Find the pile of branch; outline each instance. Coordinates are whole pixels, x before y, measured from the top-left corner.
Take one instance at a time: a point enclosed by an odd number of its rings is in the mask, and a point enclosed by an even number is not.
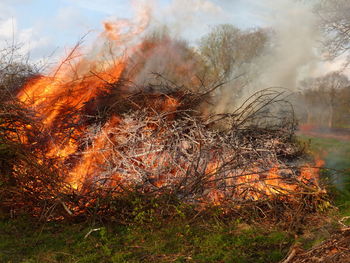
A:
[[[69,181],[79,189],[79,195],[91,200],[105,196],[121,197],[127,193],[133,192],[152,197],[160,197],[165,194],[175,196],[178,200],[199,207],[210,205],[230,206],[235,208],[253,204],[274,201],[298,204],[303,204],[305,208],[312,210],[322,198],[324,192],[318,183],[318,167],[312,168],[302,160],[305,156],[303,149],[294,139],[295,122],[292,111],[284,112],[277,112],[281,105],[288,105],[281,92],[274,90],[266,90],[255,94],[241,106],[235,113],[205,116],[187,106],[189,98],[197,100],[199,96],[185,96],[181,93],[165,94],[136,94],[123,102],[134,106],[127,112],[122,102],[110,112],[111,118],[106,123],[96,123],[90,126],[81,142],[83,146],[81,152],[75,154],[75,158],[79,160],[68,177]],[[70,203],[71,210],[82,211],[86,209],[85,203],[77,209],[74,203]],[[105,213],[110,208],[106,204]],[[186,98],[186,104],[181,101]],[[306,169],[309,174],[305,175]]]
[[[82,182],[85,188],[94,187],[113,188],[113,191],[123,191],[123,185],[129,184],[134,185],[143,190],[159,193],[166,191],[174,192],[180,197],[196,200],[202,199],[212,195],[214,191],[229,200],[242,200],[263,198],[273,195],[296,195],[298,188],[300,192],[317,191],[317,178],[309,179],[300,177],[300,169],[290,168],[302,155],[302,150],[293,139],[293,123],[282,123],[272,122],[271,128],[256,123],[247,125],[248,120],[259,113],[251,111],[248,116],[236,113],[206,117],[196,115],[192,110],[181,110],[156,112],[151,108],[145,108],[112,117],[104,126],[96,125],[91,127],[85,138],[85,144],[89,146],[82,152],[81,162],[85,162],[89,159],[89,166],[84,168],[86,172]],[[268,175],[274,167],[278,168],[272,177]],[[294,185],[292,192],[282,185]],[[252,108],[260,101],[256,100],[248,106]],[[259,117],[260,122],[264,117]]]
[[[85,109],[74,109],[58,117],[66,120],[68,116],[77,115],[76,122],[60,122],[64,125],[50,131],[40,128],[40,118],[33,118],[34,123],[18,130],[27,132],[27,141],[22,141],[23,146],[21,158],[15,161],[9,179],[4,181],[11,186],[11,195],[0,191],[2,198],[1,206],[16,210],[21,209],[29,213],[46,217],[51,216],[57,219],[64,216],[81,215],[87,216],[92,213],[102,215],[113,214],[113,207],[131,193],[154,198],[169,196],[179,201],[201,209],[206,206],[219,205],[236,209],[245,205],[274,201],[300,204],[312,210],[317,206],[316,202],[324,193],[318,184],[317,169],[310,168],[312,176],[303,176],[300,159],[305,158],[303,150],[294,140],[295,120],[292,110],[285,110],[289,104],[280,91],[269,89],[256,93],[246,101],[234,113],[226,114],[204,115],[197,111],[197,106],[207,99],[210,92],[200,93],[172,89],[172,92],[137,92],[128,96],[122,96],[120,100],[108,103],[103,116],[98,116],[96,108],[91,110],[91,105],[98,106],[98,101],[105,103],[104,96],[86,104]],[[69,139],[78,140],[79,150],[64,160],[47,155],[47,145]],[[264,204],[265,209],[271,209],[271,205]],[[74,133],[74,129],[79,130],[79,137]]]

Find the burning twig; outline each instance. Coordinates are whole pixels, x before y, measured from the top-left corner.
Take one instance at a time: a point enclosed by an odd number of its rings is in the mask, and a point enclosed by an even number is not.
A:
[[[302,153],[297,143],[292,140],[295,127],[293,112],[279,112],[273,107],[284,102],[283,93],[269,88],[255,94],[233,113],[206,116],[200,113],[197,106],[206,100],[207,95],[222,84],[201,92],[179,87],[171,81],[158,91],[139,90],[124,92],[125,81],[116,82],[122,73],[122,62],[113,64],[118,68],[99,74],[91,74],[65,79],[59,74],[54,78],[42,77],[18,95],[25,103],[24,94],[42,94],[31,104],[33,112],[43,109],[41,119],[37,117],[30,126],[21,123],[20,115],[11,116],[6,124],[20,134],[17,138],[29,149],[24,158],[13,166],[13,184],[19,192],[16,197],[3,194],[5,202],[36,207],[33,212],[39,214],[43,207],[52,207],[59,211],[57,204],[69,215],[87,214],[90,208],[96,205],[97,210],[108,211],[108,200],[120,198],[131,190],[139,193],[158,197],[167,193],[187,203],[202,207],[209,204],[230,204],[233,208],[263,200],[281,200],[293,203],[307,195],[311,196],[320,193],[318,184],[317,171],[311,168],[301,169],[295,165]],[[86,94],[81,91],[88,86],[94,87]],[[111,99],[113,92],[119,96],[115,100]],[[77,72],[87,70],[77,66]],[[100,117],[102,107],[105,115]],[[100,207],[99,202],[105,203]]]

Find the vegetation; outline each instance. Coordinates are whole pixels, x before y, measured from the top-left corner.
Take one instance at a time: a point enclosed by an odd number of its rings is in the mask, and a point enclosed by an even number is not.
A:
[[[311,78],[304,80],[301,84],[301,92],[297,97],[298,102],[295,103],[299,106],[297,114],[298,114],[301,123],[312,124],[323,127],[350,127],[350,82],[347,76],[338,72],[332,72],[324,76],[316,78]]]
[[[329,185],[334,195],[337,206],[345,213],[350,217],[350,208],[349,204],[350,198],[350,145],[349,141],[345,140],[341,140],[334,138],[323,138],[307,136],[304,135],[300,137],[301,141],[309,145],[309,150],[311,154],[317,154],[326,161],[325,166],[329,169],[324,171],[325,178],[328,182],[327,184]]]
[[[50,222],[33,228],[30,219],[3,220],[0,224],[0,261],[9,263],[24,262],[144,262],[277,262],[283,258],[292,242],[293,236],[287,232],[283,232],[272,226],[266,229],[237,221],[230,222],[226,224],[214,220],[190,222],[190,220],[179,217],[159,226],[155,224],[148,224],[125,226],[113,224],[99,224],[91,225],[87,223],[74,224]]]
[[[317,8],[317,12],[322,20],[321,27],[324,31],[326,35],[325,42],[325,46],[331,57],[335,57],[343,55],[347,56],[350,49],[350,37],[349,33],[350,23],[350,19],[349,10],[350,6],[349,1],[345,0],[320,0]]]

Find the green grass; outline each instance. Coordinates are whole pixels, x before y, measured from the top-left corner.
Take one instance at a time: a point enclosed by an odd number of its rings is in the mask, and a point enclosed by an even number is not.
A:
[[[324,172],[324,176],[330,186],[330,191],[334,194],[335,200],[336,205],[340,208],[340,213],[344,214],[344,216],[350,216],[350,141],[340,140],[328,138],[323,138],[304,136],[300,136],[299,138],[301,142],[308,144],[311,153],[320,155],[326,161],[325,167],[330,168],[329,170],[325,169]]]
[[[36,227],[26,219],[18,219],[16,220],[1,220],[0,225],[0,262],[8,263],[23,262],[29,263],[40,262],[85,262],[210,262],[277,262],[285,256],[293,240],[290,234],[274,229],[265,229],[261,227],[251,226],[234,222],[227,224],[218,223],[214,220],[190,225],[181,220],[176,220],[157,228],[153,227],[149,228],[138,225],[131,226],[111,225],[90,226],[86,223],[74,224],[48,222],[44,226]],[[92,232],[87,238],[83,238],[90,230],[96,228],[100,229]]]
[[[322,138],[306,136],[298,136],[299,140],[304,143],[308,143],[311,153],[315,153],[323,155],[326,161],[327,167],[341,170],[342,169],[350,169],[350,141],[339,140],[330,138]]]

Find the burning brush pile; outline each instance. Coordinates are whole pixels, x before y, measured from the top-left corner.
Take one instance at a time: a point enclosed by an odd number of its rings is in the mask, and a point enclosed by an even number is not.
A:
[[[164,197],[191,205],[194,210],[201,210],[209,206],[222,206],[227,213],[249,205],[264,204],[265,209],[271,209],[272,204],[292,208],[296,206],[313,209],[325,193],[319,184],[319,167],[321,163],[307,162],[302,148],[294,139],[295,122],[292,111],[287,108],[288,103],[283,99],[283,93],[270,89],[257,92],[230,114],[210,114],[207,108],[211,106],[211,97],[222,84],[217,84],[206,88],[201,81],[193,81],[193,87],[178,85],[159,74],[152,75],[158,84],[135,85],[133,81],[140,66],[130,67],[130,57],[123,54],[112,60],[102,60],[79,54],[79,49],[75,48],[69,56],[48,76],[38,75],[32,76],[17,93],[16,99],[4,101],[1,122],[3,145],[11,145],[11,153],[2,162],[0,198],[1,207],[15,213],[22,211],[38,216],[58,218],[69,216],[86,216],[90,214],[109,215],[118,213],[125,208],[125,199],[132,194],[144,197],[149,200]],[[131,50],[146,50],[141,44],[137,44]],[[158,48],[149,46],[147,53]]]

